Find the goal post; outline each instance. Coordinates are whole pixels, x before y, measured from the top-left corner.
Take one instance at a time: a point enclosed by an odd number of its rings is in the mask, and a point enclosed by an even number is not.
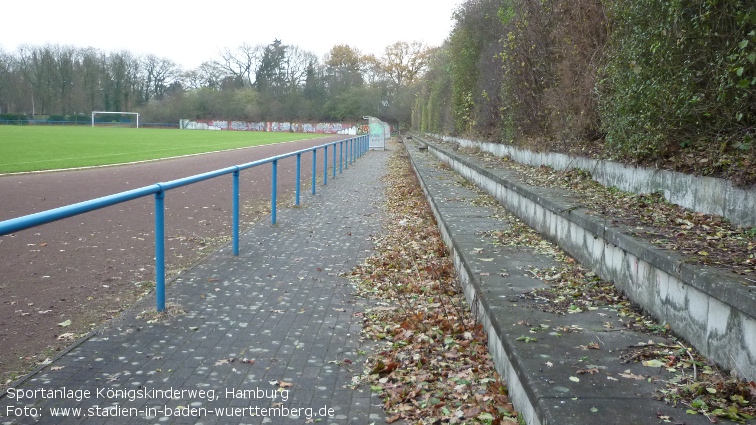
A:
[[[95,125],[95,116],[99,114],[103,114],[124,115],[135,115],[136,117],[136,128],[139,128],[139,116],[140,114],[136,112],[128,112],[108,111],[93,111],[91,116],[91,120],[92,126],[93,128]]]

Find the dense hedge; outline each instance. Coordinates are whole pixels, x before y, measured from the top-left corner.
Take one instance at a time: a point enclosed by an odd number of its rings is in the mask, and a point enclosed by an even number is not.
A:
[[[740,0],[466,0],[455,13],[456,24],[445,45],[438,52],[422,84],[413,114],[413,128],[429,131],[478,137],[500,142],[575,153],[585,152],[637,163],[651,163],[703,174],[734,176],[742,183],[756,182],[756,161],[756,1]],[[698,155],[714,156],[713,160],[699,167],[691,159]]]
[[[607,144],[618,153],[640,160],[670,153],[698,142],[714,143],[723,150],[729,146],[743,150],[752,150],[756,113],[756,5],[752,0],[642,1],[638,0],[609,0],[606,5],[612,28],[600,89],[601,96],[600,111]]]

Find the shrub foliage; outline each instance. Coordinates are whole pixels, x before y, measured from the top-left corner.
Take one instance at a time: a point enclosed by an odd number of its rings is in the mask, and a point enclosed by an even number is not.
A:
[[[600,108],[608,143],[614,149],[639,160],[667,154],[679,148],[702,142],[720,144],[723,150],[730,144],[738,149],[749,149],[756,120],[756,18],[756,5],[748,0],[644,1],[615,1],[610,1],[607,9],[612,25],[609,47],[600,87],[602,95]]]
[[[482,137],[495,141],[574,153],[598,153],[629,162],[660,165],[703,174],[728,176],[743,184],[756,182],[756,81],[756,3],[746,0],[469,0],[460,5],[455,14],[456,24],[445,45],[437,53],[422,83],[413,114],[413,127],[427,131]]]

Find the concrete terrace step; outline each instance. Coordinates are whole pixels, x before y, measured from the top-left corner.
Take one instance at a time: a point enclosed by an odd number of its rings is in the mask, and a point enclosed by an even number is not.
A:
[[[527,247],[502,246],[488,231],[507,228],[509,223],[496,214],[496,208],[481,199],[488,198],[452,170],[463,158],[452,152],[440,151],[446,162],[439,161],[439,148],[432,143],[414,140],[406,143],[413,164],[447,244],[453,252],[455,264],[471,307],[488,332],[490,351],[500,372],[505,378],[514,404],[527,424],[581,425],[591,423],[625,425],[658,424],[663,416],[671,417],[671,423],[700,424],[710,423],[703,415],[688,415],[683,408],[676,408],[655,400],[654,393],[662,385],[656,381],[674,376],[660,368],[651,368],[635,362],[621,363],[620,356],[631,348],[651,342],[673,344],[668,338],[626,330],[616,310],[609,306],[576,314],[559,314],[543,312],[534,301],[521,295],[546,284],[526,271],[535,268],[546,268],[557,264],[552,257]],[[545,191],[531,196],[547,199]],[[531,329],[540,327],[544,330],[531,334]]]

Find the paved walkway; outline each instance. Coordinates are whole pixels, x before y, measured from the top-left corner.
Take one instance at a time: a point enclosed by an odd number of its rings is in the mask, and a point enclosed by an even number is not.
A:
[[[368,302],[352,297],[349,281],[339,276],[370,255],[372,247],[371,236],[380,232],[384,174],[389,152],[372,151],[321,187],[316,196],[303,196],[302,207],[279,209],[275,227],[264,220],[242,236],[239,257],[233,258],[228,246],[185,273],[167,288],[169,311],[175,312],[167,319],[150,322],[150,313],[138,319],[137,313],[155,311],[152,298],[50,364],[0,399],[0,423],[80,423],[87,418],[89,423],[284,424],[309,423],[336,424],[364,424],[385,422],[380,400],[368,388],[350,389],[351,378],[363,370],[365,357],[360,339],[361,320],[358,314]],[[51,416],[51,409],[70,409],[68,418]]]

